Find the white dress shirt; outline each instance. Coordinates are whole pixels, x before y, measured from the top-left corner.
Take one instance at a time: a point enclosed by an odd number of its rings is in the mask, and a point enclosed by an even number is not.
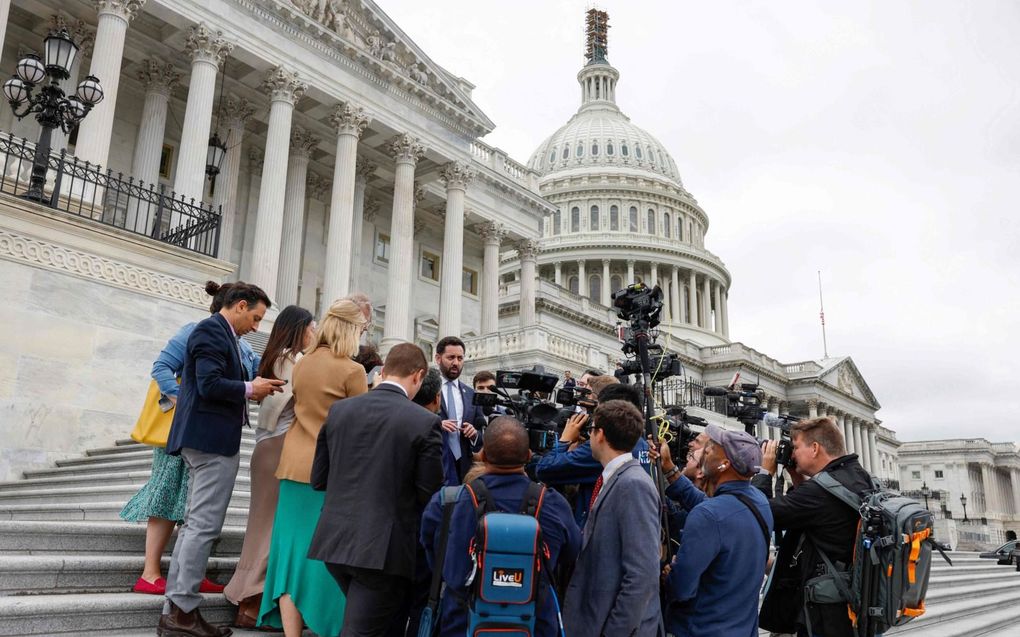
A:
[[[631,453],[626,453],[618,456],[605,465],[603,472],[602,472],[603,486],[607,484],[614,473],[626,462],[633,457]]]

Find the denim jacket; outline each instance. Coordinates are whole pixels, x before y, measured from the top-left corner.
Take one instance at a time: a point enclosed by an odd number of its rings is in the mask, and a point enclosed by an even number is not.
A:
[[[162,396],[177,397],[179,390],[178,379],[184,365],[188,340],[197,323],[193,322],[185,325],[169,340],[153,364],[150,376],[156,381]],[[260,361],[260,357],[243,338],[238,339],[243,363],[248,371],[250,378],[255,378]]]

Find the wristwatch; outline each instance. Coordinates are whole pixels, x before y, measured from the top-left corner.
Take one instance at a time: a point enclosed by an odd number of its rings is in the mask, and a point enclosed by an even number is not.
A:
[[[675,465],[672,469],[666,472],[663,477],[668,480],[670,478],[680,473],[680,467]]]

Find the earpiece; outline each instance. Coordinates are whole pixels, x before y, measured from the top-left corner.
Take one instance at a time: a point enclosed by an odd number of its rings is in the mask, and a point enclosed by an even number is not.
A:
[[[726,466],[725,464],[722,464],[717,467],[718,472],[719,471],[721,471],[725,470]]]

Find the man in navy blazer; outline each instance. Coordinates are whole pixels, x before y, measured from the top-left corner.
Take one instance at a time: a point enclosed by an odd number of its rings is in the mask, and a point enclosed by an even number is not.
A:
[[[473,453],[481,448],[481,437],[479,433],[485,426],[487,419],[482,408],[473,404],[475,392],[472,388],[459,380],[463,367],[465,348],[463,341],[457,337],[449,336],[441,339],[436,346],[435,361],[443,377],[440,414],[442,420],[444,485],[451,486],[460,484],[473,463]]]
[[[238,470],[241,427],[248,424],[247,400],[257,400],[281,390],[282,380],[249,379],[241,357],[238,340],[241,335],[256,330],[270,304],[268,296],[256,286],[237,281],[226,294],[221,311],[198,323],[188,340],[178,400],[166,448],[168,454],[182,456],[189,470],[189,496],[185,519],[174,548],[167,579],[166,600],[156,635],[187,635],[195,637],[220,637],[231,634],[208,624],[198,611],[200,583],[204,576],[212,544],[220,534]]]
[[[604,467],[592,496],[593,503],[583,531],[581,551],[565,597],[563,620],[566,633],[572,637],[614,637],[618,635],[652,637],[663,633],[659,599],[660,503],[656,487],[648,475],[631,455],[631,451],[644,432],[644,418],[634,405],[622,400],[611,400],[600,404],[593,414],[591,445],[593,455]]]

